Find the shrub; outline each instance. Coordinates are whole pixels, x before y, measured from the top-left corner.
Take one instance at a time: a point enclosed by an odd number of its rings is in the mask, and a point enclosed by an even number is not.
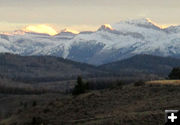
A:
[[[135,81],[134,86],[144,86],[145,84],[145,82],[141,80],[140,80],[136,82]]]
[[[180,79],[180,68],[173,68],[168,77],[170,78],[168,79]]]
[[[85,92],[88,88],[88,84],[83,82],[82,77],[78,76],[77,81],[77,83],[74,88],[72,94],[74,95],[78,95],[84,93],[85,93]]]
[[[117,81],[117,86],[122,89],[124,84],[122,81]]]
[[[33,125],[41,125],[42,123],[42,119],[39,117],[33,117],[31,123]]]
[[[37,104],[36,100],[35,102],[34,100],[32,105],[34,108]]]

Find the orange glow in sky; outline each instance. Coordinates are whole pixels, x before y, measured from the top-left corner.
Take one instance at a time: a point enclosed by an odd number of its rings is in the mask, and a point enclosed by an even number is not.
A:
[[[43,33],[45,33],[51,35],[56,35],[57,33],[57,31],[55,29],[48,25],[44,24],[41,24],[37,25],[30,25],[24,28],[23,31],[28,32]]]
[[[110,28],[109,29],[113,30],[113,29],[110,24],[104,24],[105,29],[106,28]]]
[[[160,25],[153,21],[148,18],[145,19],[149,20],[147,21],[158,27],[161,29],[164,29],[169,27],[170,26],[177,26],[175,25]]]

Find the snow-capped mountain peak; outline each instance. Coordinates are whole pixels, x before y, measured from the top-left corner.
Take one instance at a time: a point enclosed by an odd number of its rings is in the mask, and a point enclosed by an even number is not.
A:
[[[71,30],[66,28],[67,29],[64,29],[59,33],[56,35],[55,36],[55,37],[67,39],[71,39],[78,34],[79,34],[79,32]]]
[[[58,56],[81,62],[84,62],[97,65],[106,63],[127,58],[137,54],[147,54],[163,56],[172,56],[180,58],[180,26],[174,26],[166,28],[163,28],[155,23],[149,19],[143,18],[143,19],[123,21],[114,24],[108,25],[102,25],[97,31],[93,32],[75,32],[71,30],[67,29],[62,30],[59,34],[53,36],[42,34],[27,32],[20,31],[16,31],[13,35],[5,34],[0,34],[0,52],[7,52],[24,55],[49,55]]]
[[[80,32],[77,31],[66,28],[64,29],[59,33],[65,33],[78,34]]]
[[[162,30],[169,27],[169,25],[162,25],[158,24],[150,19],[148,18],[140,18],[142,19],[137,19],[129,20],[121,21],[118,23],[114,25],[125,25],[138,26],[146,28],[152,28],[158,30]]]
[[[114,30],[110,24],[105,24],[101,26],[98,30],[99,31],[110,31]]]
[[[132,24],[152,24],[153,20],[152,22],[149,18],[141,18],[139,19],[127,20],[119,22],[120,24],[122,22]]]

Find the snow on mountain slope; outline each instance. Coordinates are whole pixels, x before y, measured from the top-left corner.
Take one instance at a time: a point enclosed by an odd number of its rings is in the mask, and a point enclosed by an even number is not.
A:
[[[51,36],[46,34],[32,33],[26,32],[19,34],[12,35],[0,34],[0,52],[7,52],[19,54],[24,55],[49,55],[58,56],[70,59],[77,61],[98,65],[124,59],[132,56],[138,54],[147,54],[163,56],[172,56],[180,58],[180,26],[171,26],[167,28],[163,28],[155,23],[148,19],[140,19],[136,20],[121,21],[117,23],[110,25],[102,25],[97,31],[93,32],[87,32],[74,33],[66,29],[54,36]]]

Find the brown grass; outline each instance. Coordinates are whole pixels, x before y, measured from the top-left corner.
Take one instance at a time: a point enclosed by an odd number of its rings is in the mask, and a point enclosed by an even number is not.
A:
[[[170,85],[180,85],[180,80],[157,80],[153,81],[149,81],[145,83],[147,84],[157,84]]]
[[[21,101],[25,101],[29,104],[25,109],[23,105],[18,106],[12,105],[14,109],[21,109],[21,112],[15,112],[11,115],[3,119],[0,123],[0,125],[31,125],[34,118],[40,119],[43,125],[106,125],[160,125],[164,124],[164,110],[169,109],[180,109],[180,86],[176,86],[158,85],[151,85],[135,86],[132,84],[128,84],[130,85],[125,85],[121,88],[117,87],[112,89],[108,89],[92,91],[78,96],[64,95],[54,95],[50,96],[46,95],[36,95],[36,98],[31,95],[23,96],[21,100],[16,98],[14,99],[17,103]],[[8,98],[6,103],[4,100],[0,103],[4,103],[1,107],[5,106],[12,103],[12,98]],[[32,106],[34,99],[37,103],[36,107]],[[39,123],[35,125],[40,125]],[[10,108],[10,106],[7,107]]]

